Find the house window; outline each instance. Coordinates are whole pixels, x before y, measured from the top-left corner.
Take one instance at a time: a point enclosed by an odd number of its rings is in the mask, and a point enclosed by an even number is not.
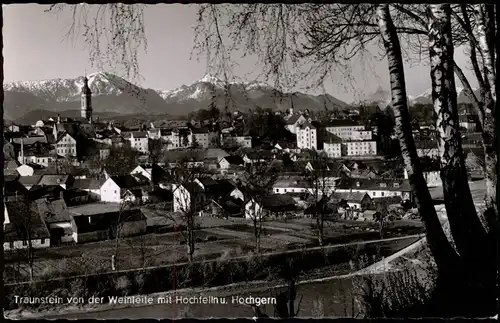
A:
[[[114,194],[117,194],[117,190],[116,191],[115,189]]]
[[[384,196],[384,192],[381,192],[381,196],[383,197]]]
[[[42,245],[45,244],[45,238],[43,238],[42,237],[41,242]]]
[[[23,240],[23,246],[27,246],[27,241],[25,240]]]
[[[9,246],[11,250],[12,249],[14,248],[14,242],[9,242]]]
[[[373,196],[375,197],[377,195],[376,192],[373,192]]]

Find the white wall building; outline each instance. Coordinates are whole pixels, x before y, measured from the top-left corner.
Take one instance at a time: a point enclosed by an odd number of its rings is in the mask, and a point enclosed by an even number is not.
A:
[[[297,128],[297,147],[301,149],[312,149],[316,150],[317,148],[317,129],[312,124],[308,123],[301,123]]]
[[[75,157],[77,156],[76,139],[71,136],[67,133],[62,133],[59,137],[56,142],[56,151],[58,155],[63,156],[70,156]]]
[[[369,156],[376,155],[377,153],[377,146],[376,141],[349,141],[342,144],[345,146],[345,155],[350,156]]]
[[[148,144],[149,142],[148,133],[146,132],[133,131],[135,132],[131,132],[130,138],[127,140],[130,140],[131,146],[134,149],[144,154],[149,152],[149,149]]]
[[[119,203],[121,202],[122,194],[121,188],[119,187],[117,183],[116,184],[110,176],[103,184],[100,189],[100,193],[101,201],[104,202]]]
[[[341,142],[326,143],[326,141],[323,145],[323,149],[329,158],[338,158],[342,156],[342,146]]]

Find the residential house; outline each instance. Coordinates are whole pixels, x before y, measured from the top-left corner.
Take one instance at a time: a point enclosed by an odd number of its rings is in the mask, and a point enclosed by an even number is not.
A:
[[[289,153],[296,153],[300,152],[300,148],[297,147],[297,142],[279,141],[274,145],[274,147],[277,151],[281,151]]]
[[[172,184],[173,200],[173,211],[186,213],[187,212],[200,212],[206,206],[207,200],[203,187],[197,182],[191,182],[193,183],[177,184]]]
[[[459,125],[461,128],[465,128],[468,132],[474,132],[478,130],[479,126],[479,121],[477,115],[467,114],[465,115],[459,115]]]
[[[274,194],[300,193],[310,192],[311,188],[310,183],[300,176],[284,176],[279,178],[273,185],[272,189]]]
[[[343,140],[352,140],[356,138],[362,138],[371,139],[371,134],[363,133],[368,131],[365,131],[365,126],[361,125],[354,121],[349,119],[339,119],[335,120],[330,120],[325,126],[325,130],[339,137]]]
[[[38,185],[43,186],[60,186],[65,190],[70,186],[72,185],[74,181],[74,177],[70,175],[63,174],[61,175],[43,175],[39,182],[38,181]]]
[[[107,202],[120,203],[124,201],[124,195],[128,190],[140,188],[146,185],[138,181],[137,178],[131,175],[122,175],[120,176],[110,176],[102,185],[100,189],[101,202]]]
[[[342,139],[339,137],[333,134],[329,133],[328,132],[325,140],[323,140],[323,150],[327,155],[330,158],[338,158],[342,156]]]
[[[294,211],[296,208],[295,200],[291,196],[287,195],[269,195],[264,197],[259,201],[252,199],[248,200],[244,206],[246,219],[257,219],[269,217],[273,215],[278,216],[282,215],[288,212]]]
[[[433,140],[420,140],[415,142],[418,156],[422,158],[424,157],[435,158],[439,158],[439,154],[438,145],[437,141]]]
[[[49,200],[44,198],[34,201],[40,216],[48,228],[50,233],[50,246],[58,246],[62,244],[73,243],[73,233],[71,225],[71,216],[64,199]]]
[[[134,131],[130,133],[130,137],[124,139],[128,139],[132,148],[140,152],[141,153],[145,154],[149,152],[149,148],[148,144],[149,142],[148,133],[146,132],[138,131]]]
[[[220,158],[219,165],[220,169],[225,170],[232,168],[243,167],[245,163],[245,161],[239,156],[226,156],[221,159]]]
[[[304,122],[296,127],[297,135],[297,147],[301,149],[308,149],[317,150],[318,146],[317,128],[309,122]]]
[[[20,155],[18,159],[19,162],[25,164],[29,163],[32,164],[36,164],[44,167],[48,167],[52,165],[56,160],[65,158],[61,156],[60,155],[58,159],[54,154],[46,153],[41,153],[27,152],[23,155]]]
[[[303,115],[299,115],[295,114],[293,115],[291,115],[286,121],[286,123],[285,128],[289,131],[294,134],[297,134],[297,128],[299,125],[308,121]]]
[[[154,129],[149,129],[147,130],[148,138],[155,140],[160,139],[161,139],[161,129],[156,129],[152,128]]]
[[[378,179],[344,178],[336,188],[336,192],[359,192],[368,193],[371,198],[391,196],[401,196],[403,200],[412,200],[411,190],[409,180],[405,179]]]
[[[243,156],[243,159],[246,165],[252,164],[256,164],[270,162],[276,157],[276,155],[270,151],[260,150],[262,151],[255,151],[247,153]]]
[[[145,234],[147,230],[147,224],[145,216],[142,213],[140,209],[133,209],[114,212],[86,215],[71,215],[71,222],[74,242],[82,243],[106,240],[115,238],[118,230],[118,224],[120,225],[119,234],[121,238]]]
[[[93,178],[82,178],[80,179],[75,179],[73,183],[68,190],[77,190],[87,192],[89,202],[90,201],[101,201],[101,188],[105,180],[100,180]]]
[[[3,247],[5,251],[9,250],[13,251],[14,250],[25,249],[29,247],[28,239],[32,247],[38,249],[50,247],[50,234],[46,225],[38,213],[33,210],[31,203],[21,201],[23,202],[6,202],[5,204],[6,216],[4,222],[4,242]]]
[[[71,136],[68,132],[64,131],[63,132],[59,134],[56,140],[55,147],[56,145],[56,151],[57,155],[61,156],[66,157],[66,156],[77,157],[77,142],[75,137]]]
[[[227,134],[221,134],[221,145],[224,147],[234,148],[238,147],[247,148],[252,148],[252,137],[250,136],[237,135]]]
[[[208,148],[214,145],[214,139],[217,135],[209,130],[208,128],[193,128],[191,129],[192,135],[193,145],[197,146],[200,148]]]
[[[330,200],[331,203],[334,203],[342,207],[341,204],[344,203],[352,210],[358,210],[361,212],[363,212],[371,207],[372,200],[368,193],[360,192],[336,192],[331,195]]]
[[[368,140],[360,140],[356,141],[346,141],[342,143],[343,152],[342,150],[343,155],[350,156],[372,156],[377,155],[377,145],[376,141]]]

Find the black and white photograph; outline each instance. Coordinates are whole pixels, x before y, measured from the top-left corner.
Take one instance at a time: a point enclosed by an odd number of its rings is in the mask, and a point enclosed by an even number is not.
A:
[[[3,186],[0,208],[3,212],[3,317],[12,320],[67,319],[297,319],[354,318],[358,319],[461,318],[498,319],[499,304],[498,177],[500,170],[500,111],[497,100],[499,7],[496,3],[250,3],[158,3],[39,4],[3,3],[2,8],[2,100]]]

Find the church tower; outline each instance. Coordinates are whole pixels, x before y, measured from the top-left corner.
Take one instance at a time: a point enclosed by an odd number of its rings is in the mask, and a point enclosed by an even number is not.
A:
[[[81,97],[81,117],[86,120],[90,122],[92,121],[92,109],[91,98],[92,94],[90,89],[88,85],[88,80],[86,76],[85,76],[84,80],[84,84],[82,88]]]

